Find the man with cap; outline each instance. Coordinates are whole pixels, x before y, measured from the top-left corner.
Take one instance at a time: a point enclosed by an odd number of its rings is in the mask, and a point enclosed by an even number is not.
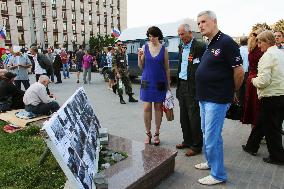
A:
[[[122,95],[123,95],[122,83],[124,84],[126,93],[129,97],[129,102],[138,102],[138,100],[134,99],[133,96],[132,88],[130,79],[129,77],[127,59],[126,53],[126,49],[124,48],[122,48],[123,43],[121,41],[117,41],[116,43],[117,49],[114,54],[112,61],[113,70],[115,71],[117,79],[117,88],[118,94],[120,98],[120,103],[122,104],[126,104],[124,100]]]
[[[9,70],[17,75],[14,80],[14,82],[17,88],[21,89],[21,84],[22,82],[26,91],[28,89],[30,85],[29,81],[28,70],[32,65],[30,59],[25,56],[21,53],[21,47],[19,46],[14,46],[13,49],[14,54],[10,59],[8,64],[8,68]]]
[[[13,109],[17,109],[24,108],[23,100],[24,92],[18,88],[13,84],[14,80],[14,79],[17,75],[11,72],[6,72],[1,76],[0,83],[0,112],[7,111]]]

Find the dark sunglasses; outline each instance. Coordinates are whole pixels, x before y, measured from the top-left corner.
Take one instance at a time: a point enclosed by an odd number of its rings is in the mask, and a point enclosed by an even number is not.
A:
[[[251,34],[255,37],[257,37],[258,34],[254,33]]]

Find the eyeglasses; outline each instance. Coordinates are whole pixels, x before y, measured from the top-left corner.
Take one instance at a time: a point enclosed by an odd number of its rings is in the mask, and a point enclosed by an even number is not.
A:
[[[122,46],[124,44],[117,44],[118,46]]]
[[[127,47],[123,47],[121,48],[127,49]]]

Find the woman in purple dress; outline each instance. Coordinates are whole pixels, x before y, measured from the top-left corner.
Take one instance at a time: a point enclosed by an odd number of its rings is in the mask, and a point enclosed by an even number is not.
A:
[[[146,131],[147,137],[144,144],[151,144],[151,140],[152,136],[151,131],[152,109],[152,103],[154,104],[155,116],[155,120],[156,128],[153,141],[155,146],[160,144],[159,133],[160,135],[160,128],[162,120],[162,104],[165,99],[167,90],[170,90],[170,74],[168,56],[168,51],[164,46],[160,44],[159,40],[163,40],[163,35],[161,31],[158,27],[153,26],[148,29],[146,36],[149,38],[149,44],[144,45],[142,49],[139,49],[138,56],[138,63],[139,67],[143,70],[142,74],[141,83],[140,98],[144,103],[144,120]]]

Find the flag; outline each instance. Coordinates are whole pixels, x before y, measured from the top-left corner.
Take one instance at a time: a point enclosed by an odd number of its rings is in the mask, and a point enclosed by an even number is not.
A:
[[[113,28],[112,33],[113,36],[117,38],[119,37],[121,33],[117,28]]]
[[[0,39],[6,39],[6,30],[4,26],[0,31]]]

